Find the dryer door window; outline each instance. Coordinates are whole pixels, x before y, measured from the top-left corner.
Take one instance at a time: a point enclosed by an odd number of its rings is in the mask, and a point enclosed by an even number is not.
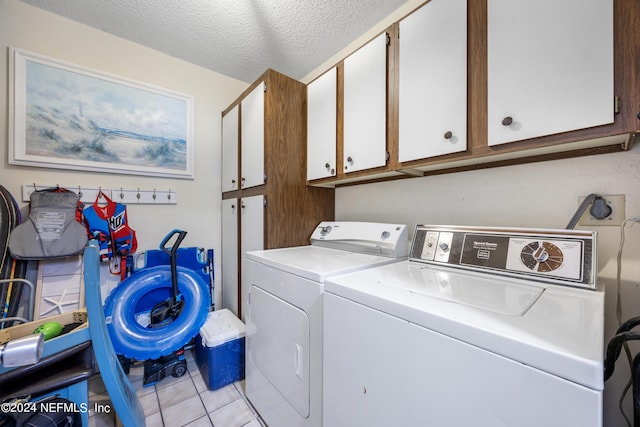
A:
[[[303,417],[309,417],[309,345],[310,337],[309,320],[305,312],[285,301],[256,286],[252,286],[250,300],[250,319],[254,327],[249,336],[249,349],[250,355],[256,367]]]

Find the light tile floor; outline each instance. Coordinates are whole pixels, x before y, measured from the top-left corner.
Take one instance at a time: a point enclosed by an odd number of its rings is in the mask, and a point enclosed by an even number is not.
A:
[[[244,381],[239,381],[214,391],[208,390],[194,360],[192,351],[186,351],[185,356],[188,366],[188,373],[178,378],[166,377],[153,386],[146,387],[142,386],[143,378],[143,366],[135,366],[130,369],[129,378],[136,391],[145,414],[147,427],[265,427],[258,416],[246,399],[244,392]],[[90,408],[97,402],[108,402],[108,397],[100,376],[90,379],[89,386]],[[100,413],[91,415],[89,419],[89,427],[113,427],[117,425],[113,414]]]

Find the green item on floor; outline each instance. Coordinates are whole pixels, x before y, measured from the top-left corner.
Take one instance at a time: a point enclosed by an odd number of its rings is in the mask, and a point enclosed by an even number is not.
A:
[[[37,328],[33,332],[34,334],[43,333],[45,341],[58,336],[63,331],[63,326],[60,322],[48,322],[44,323]]]

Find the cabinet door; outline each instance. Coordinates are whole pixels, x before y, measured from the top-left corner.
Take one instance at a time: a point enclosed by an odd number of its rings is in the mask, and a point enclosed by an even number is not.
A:
[[[307,86],[307,103],[308,107],[307,116],[307,181],[336,175],[336,135],[337,89],[336,67],[330,70]]]
[[[245,197],[240,200],[241,212],[240,211],[241,225],[241,231],[240,247],[241,254],[242,268],[244,272],[245,256],[246,252],[264,249],[264,196],[259,195],[257,196]],[[248,295],[249,289],[242,279],[241,312],[241,319],[245,321],[245,315],[248,309]]]
[[[217,308],[227,308],[237,315],[238,311],[238,208],[238,199],[227,199],[222,201],[222,251],[221,255],[222,279],[222,306]]]
[[[222,192],[233,191],[238,190],[238,145],[239,141],[238,136],[238,106],[236,106],[226,114],[222,119]]]
[[[344,60],[344,171],[347,173],[386,165],[386,58],[387,34],[383,33]]]
[[[264,181],[264,95],[265,87],[263,83],[259,83],[255,89],[249,93],[246,98],[241,101],[241,188],[247,188],[262,185]]]
[[[467,39],[466,0],[433,0],[400,22],[399,41],[399,161],[401,162],[436,156],[466,150]]]
[[[613,119],[613,0],[488,0],[488,145],[492,145],[611,123]]]

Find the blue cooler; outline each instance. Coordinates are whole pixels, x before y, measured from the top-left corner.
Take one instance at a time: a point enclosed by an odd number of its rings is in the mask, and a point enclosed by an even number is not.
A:
[[[222,309],[209,313],[206,321],[196,338],[196,363],[209,390],[215,390],[234,382],[243,379],[245,375],[245,324],[228,309]]]

